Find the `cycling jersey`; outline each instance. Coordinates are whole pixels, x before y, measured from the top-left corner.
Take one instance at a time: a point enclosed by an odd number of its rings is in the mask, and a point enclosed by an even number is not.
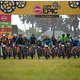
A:
[[[18,37],[16,40],[16,44],[18,45],[22,45],[23,43],[23,38],[22,37]]]
[[[31,37],[30,39],[30,43],[33,44],[35,44],[36,40],[36,37]]]
[[[53,45],[52,44],[52,42],[50,38],[46,39],[45,38],[42,42],[42,46],[46,45],[45,44],[49,46]]]
[[[70,42],[71,41],[71,37],[65,36],[64,39],[65,42]]]

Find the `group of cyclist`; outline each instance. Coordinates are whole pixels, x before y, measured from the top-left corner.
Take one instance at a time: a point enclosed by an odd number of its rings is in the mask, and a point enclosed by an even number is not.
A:
[[[59,44],[64,44],[64,46],[67,42],[71,42],[69,43],[73,45],[71,46],[80,46],[80,42],[77,38],[73,39],[72,38],[70,34],[65,34],[67,35],[63,34],[61,35],[58,40],[53,36],[52,35],[52,39],[51,37],[50,39],[48,35],[41,35],[45,38],[41,39],[37,39],[33,33],[32,36],[28,38],[27,37],[22,35],[23,34],[16,35],[15,33],[12,38],[13,39],[9,39],[7,35],[5,34],[4,33],[0,41],[0,45],[2,46],[3,56],[5,56],[4,49],[5,51],[6,46],[10,47],[15,46],[20,46],[25,45],[23,46],[29,47],[35,45],[33,46],[38,46],[43,48],[46,54],[47,49],[49,53],[51,53],[51,49],[50,48],[54,46],[54,47],[58,47]],[[35,53],[35,50],[34,51]]]

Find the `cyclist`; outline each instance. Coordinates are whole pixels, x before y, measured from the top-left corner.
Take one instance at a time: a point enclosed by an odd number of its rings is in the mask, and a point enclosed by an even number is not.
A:
[[[67,42],[72,42],[72,39],[69,33],[64,37],[64,41]]]
[[[75,39],[73,41],[73,46],[78,46],[79,45],[79,41],[77,37],[75,37]]]
[[[32,45],[33,43],[35,46],[36,40],[36,38],[34,34],[32,34],[32,35],[29,40],[30,40],[30,44]]]
[[[57,42],[56,38],[53,36],[52,35],[52,40],[51,38],[53,45],[55,45],[56,47]]]
[[[22,34],[19,34],[18,38],[16,39],[17,49],[18,54],[19,58],[20,60],[23,54],[23,49],[22,51],[23,47],[23,39]]]
[[[18,34],[14,34],[12,38],[12,44],[15,45],[16,45],[17,35]]]
[[[59,42],[64,43],[65,41],[65,34],[61,34],[63,35],[59,38]]]
[[[6,49],[9,44],[9,40],[7,35],[5,34],[3,34],[1,40],[2,51],[3,55],[3,59],[6,59],[7,55],[6,53]]]
[[[35,47],[37,38],[36,38],[34,34],[33,33],[29,40],[30,44],[30,46],[31,46],[33,50],[33,54],[35,55]]]
[[[24,35],[23,40],[23,45],[28,46],[28,40],[26,36],[27,35]]]
[[[19,34],[19,35],[16,40],[16,44],[19,45],[23,45],[23,39],[22,34]]]
[[[46,44],[47,45],[51,47],[52,46],[52,42],[48,35],[46,35],[42,42],[42,43],[43,48]]]

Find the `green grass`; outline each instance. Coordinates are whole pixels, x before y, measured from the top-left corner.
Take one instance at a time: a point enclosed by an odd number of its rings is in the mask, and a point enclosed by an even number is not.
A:
[[[35,58],[36,59],[31,60],[33,59],[26,59],[22,60],[24,59],[20,60],[16,59],[17,60],[10,59],[4,60],[0,59],[0,80],[80,80],[80,58],[78,59],[72,59],[74,58],[68,59],[57,59],[59,58],[44,60],[46,59],[42,58],[39,60]]]

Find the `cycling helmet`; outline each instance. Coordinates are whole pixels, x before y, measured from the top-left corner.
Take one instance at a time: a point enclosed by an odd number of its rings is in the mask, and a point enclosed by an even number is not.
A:
[[[80,35],[78,35],[78,38],[80,38]]]
[[[68,32],[67,36],[69,37],[70,35]]]
[[[7,36],[5,35],[7,34],[2,34],[3,37]]]
[[[34,36],[34,34],[31,35]]]
[[[19,36],[22,36],[22,34],[19,34]]]
[[[46,49],[48,46],[49,45],[45,45]]]
[[[62,34],[63,38],[65,35],[66,34]]]
[[[15,37],[18,35],[16,34],[12,35]]]
[[[47,35],[44,37],[47,39],[50,37]]]

